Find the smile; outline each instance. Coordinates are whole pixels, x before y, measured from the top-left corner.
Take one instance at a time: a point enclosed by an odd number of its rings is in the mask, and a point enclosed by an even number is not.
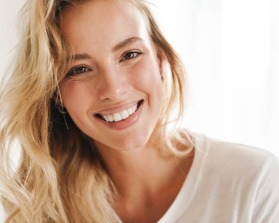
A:
[[[107,114],[96,114],[97,117],[107,122],[118,122],[126,119],[133,115],[138,109],[143,102],[143,100],[140,100],[138,103],[132,106],[131,107],[121,111],[115,113]]]

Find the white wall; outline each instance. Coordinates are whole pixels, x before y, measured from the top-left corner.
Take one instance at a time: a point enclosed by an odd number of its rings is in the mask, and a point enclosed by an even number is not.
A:
[[[156,6],[154,10],[167,37],[182,57],[186,65],[188,71],[189,87],[188,108],[185,114],[184,126],[192,130],[205,133],[210,136],[226,140],[248,144],[264,148],[279,156],[279,54],[279,6],[278,0],[174,0],[170,1],[162,0],[152,0]],[[9,1],[0,1],[0,76],[10,60],[11,53],[9,53],[16,43],[16,13],[24,0],[11,0]],[[3,214],[0,209],[0,223],[3,218]]]

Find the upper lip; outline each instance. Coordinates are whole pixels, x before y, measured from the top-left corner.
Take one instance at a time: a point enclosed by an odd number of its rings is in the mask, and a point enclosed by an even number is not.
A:
[[[133,101],[122,103],[116,105],[110,106],[107,108],[99,111],[93,114],[95,115],[99,114],[106,115],[114,113],[117,113],[132,107],[133,106],[138,104],[140,100],[137,100]]]

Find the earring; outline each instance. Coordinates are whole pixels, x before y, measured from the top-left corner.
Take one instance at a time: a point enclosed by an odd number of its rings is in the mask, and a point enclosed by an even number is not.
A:
[[[58,107],[58,111],[62,114],[64,115],[68,113],[65,107],[59,105]]]
[[[67,123],[65,115],[68,113],[65,107],[59,105],[58,107],[58,111],[63,115],[63,119],[67,130],[69,130],[69,127]]]

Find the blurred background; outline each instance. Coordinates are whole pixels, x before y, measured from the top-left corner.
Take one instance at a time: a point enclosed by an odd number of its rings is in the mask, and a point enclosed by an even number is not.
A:
[[[164,0],[150,0],[154,12],[160,25],[168,40],[172,44],[183,60],[187,69],[189,93],[187,99],[187,108],[183,125],[186,128],[218,139],[250,145],[265,149],[279,156],[279,12],[279,0],[174,0],[170,1]],[[0,75],[5,75],[5,70],[9,68],[8,64],[12,62],[13,49],[17,42],[18,32],[16,27],[17,23],[17,13],[24,1],[20,0],[0,1]],[[0,206],[0,223],[3,215]]]
[[[187,69],[189,93],[187,99],[187,108],[183,125],[189,129],[218,139],[246,144],[266,149],[279,156],[279,12],[279,0],[178,0],[166,1],[152,0],[153,8],[162,29],[170,42],[182,58]]]

